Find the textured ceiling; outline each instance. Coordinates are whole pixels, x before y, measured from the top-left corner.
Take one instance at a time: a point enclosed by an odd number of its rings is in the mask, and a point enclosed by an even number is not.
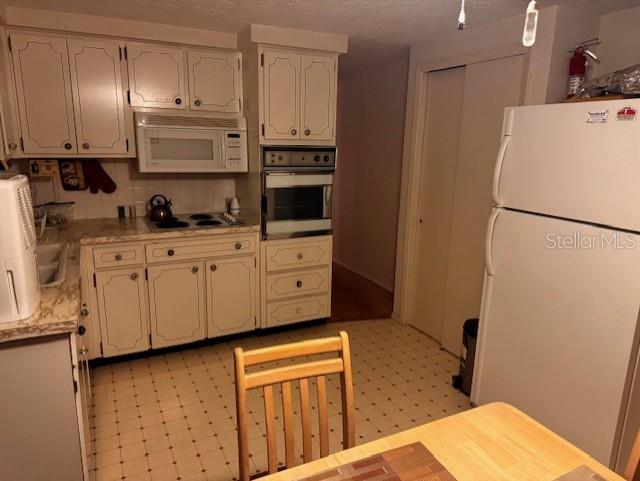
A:
[[[365,49],[367,45],[373,46],[383,55],[398,51],[398,48],[441,33],[455,31],[459,0],[100,0],[4,0],[10,5],[98,15],[230,32],[239,32],[251,23],[258,23],[296,28],[348,34],[350,38],[350,44],[357,50]],[[467,23],[469,27],[522,13],[526,9],[527,0],[467,0]],[[640,5],[640,0],[539,0],[539,7],[562,4],[606,13]]]

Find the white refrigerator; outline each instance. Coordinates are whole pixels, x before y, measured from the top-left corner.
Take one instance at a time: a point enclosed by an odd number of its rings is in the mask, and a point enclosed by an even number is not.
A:
[[[507,108],[505,112],[501,146],[496,163],[493,188],[494,208],[487,228],[485,277],[471,401],[479,405],[497,401],[507,402],[524,411],[601,462],[621,471],[640,423],[639,323],[640,297],[640,99]]]

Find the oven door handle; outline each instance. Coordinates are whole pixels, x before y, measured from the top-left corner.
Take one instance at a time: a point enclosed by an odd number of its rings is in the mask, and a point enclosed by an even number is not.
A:
[[[323,218],[327,219],[332,217],[332,185],[325,185],[323,189]]]

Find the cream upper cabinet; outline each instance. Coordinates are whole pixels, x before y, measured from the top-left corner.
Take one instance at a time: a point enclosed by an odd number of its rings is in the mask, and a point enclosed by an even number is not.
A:
[[[207,279],[208,315],[208,337],[212,337],[253,330],[256,326],[256,297],[255,258],[251,256],[220,259],[206,263]]]
[[[75,113],[78,148],[79,153],[100,154],[109,154],[126,153],[128,147],[126,137],[120,63],[120,47],[117,42],[88,39],[68,39],[69,62]]]
[[[241,54],[237,52],[224,52],[200,50],[187,50],[188,77],[190,98],[190,110],[197,110],[237,113],[241,111],[242,91]]]
[[[149,349],[148,336],[148,324],[147,301],[144,276],[144,270],[139,268],[102,271],[95,274],[100,323],[101,338],[103,355],[107,357],[141,351]]]
[[[272,51],[268,50],[263,53],[263,94],[261,99],[263,116],[263,135],[265,139],[280,140],[299,139],[300,109],[300,54],[283,51]]]
[[[336,95],[337,83],[336,67],[337,61],[336,56],[302,55],[300,73],[300,110],[301,114],[300,131],[300,139],[330,140],[335,138]]]
[[[204,270],[204,263],[200,261],[189,262],[165,264],[148,267],[148,277],[152,347],[156,348],[186,343],[206,338],[206,298]]]
[[[127,50],[130,96],[130,102],[133,107],[146,107],[180,109],[186,109],[188,104],[186,84],[184,50],[178,47],[168,47],[151,44],[135,43],[127,43]]]
[[[67,154],[77,152],[74,114],[66,38],[25,33],[11,33],[11,39],[15,81],[24,154]]]
[[[321,141],[326,144],[335,141],[335,123],[337,95],[337,55],[310,54],[293,51],[264,49],[261,56],[262,72],[261,105],[262,123],[261,133],[264,140],[269,141],[283,140],[311,144],[315,141]]]

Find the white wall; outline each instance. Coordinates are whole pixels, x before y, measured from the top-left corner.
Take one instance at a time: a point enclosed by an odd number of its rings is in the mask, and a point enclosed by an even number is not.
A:
[[[338,163],[334,192],[334,259],[391,291],[394,288],[395,252],[398,218],[408,62],[408,51],[395,59],[360,70],[341,72],[339,76],[337,144],[338,148]]]
[[[81,191],[63,191],[59,178],[31,178],[30,181],[34,196],[34,205],[54,200],[61,201],[75,201],[74,214],[75,219],[118,217],[117,206],[124,205],[127,217],[129,205],[134,204],[144,211],[147,202],[153,194],[160,193],[173,200],[173,213],[189,213],[207,211],[221,212],[226,210],[226,200],[234,196],[235,188],[233,177],[219,174],[146,174],[137,172],[136,160],[116,160],[111,159],[100,161],[103,168],[116,183],[117,189],[112,195],[101,192],[92,195],[89,190]]]
[[[603,42],[598,47],[598,53],[601,63],[593,65],[592,76],[597,77],[635,64],[640,63],[640,6],[606,15],[601,18],[599,39]]]

